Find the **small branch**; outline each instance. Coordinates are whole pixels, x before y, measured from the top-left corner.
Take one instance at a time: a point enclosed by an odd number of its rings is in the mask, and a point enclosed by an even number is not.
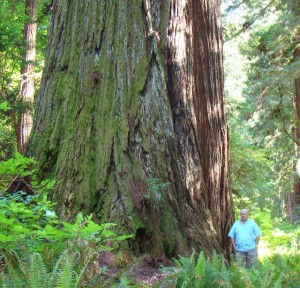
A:
[[[6,97],[3,91],[1,90],[0,89],[0,94],[3,100],[7,102],[8,102]]]
[[[240,30],[238,31],[229,38],[223,41],[225,42],[230,41],[241,34],[242,33],[248,29],[262,16],[263,16],[268,7],[272,5],[273,4],[271,0],[270,3],[260,10],[259,12],[250,23],[250,21],[245,22]]]
[[[283,131],[286,135],[287,136],[297,145],[300,146],[300,141],[290,133],[289,133],[285,127],[284,123],[282,123],[282,127]]]
[[[16,180],[17,182],[17,178],[19,177],[19,174],[17,174],[12,180],[8,186],[7,189],[9,189]]]
[[[15,187],[14,191],[10,191],[13,193],[17,192],[18,188],[19,187],[21,182],[27,187],[28,187],[29,191],[34,194],[36,194],[36,193],[32,187],[32,186],[27,183],[24,179],[20,177],[20,174],[17,174],[11,181],[6,189],[9,190],[12,186],[13,184],[17,182],[18,183],[16,189]]]
[[[44,10],[42,14],[42,15],[37,18],[36,22],[40,22],[46,15],[48,15],[49,12],[52,8],[53,4],[53,0],[52,0],[50,4],[45,7],[44,6]]]

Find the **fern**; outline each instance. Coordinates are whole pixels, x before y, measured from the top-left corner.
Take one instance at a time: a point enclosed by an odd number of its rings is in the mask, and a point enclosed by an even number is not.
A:
[[[49,287],[57,287],[57,286],[59,282],[60,273],[61,265],[62,265],[61,263],[63,260],[62,254],[56,262],[52,271],[53,272],[49,274],[48,279],[48,283]]]
[[[97,253],[93,250],[89,250],[87,253],[85,260],[85,265],[82,267],[80,272],[76,278],[75,287],[81,287],[79,286],[82,280],[84,274],[87,268],[93,257],[97,255]]]
[[[62,261],[60,262],[59,269],[60,267],[59,272],[58,283],[57,288],[63,288],[74,287],[76,277],[76,273],[74,269],[74,264],[75,258],[77,254],[69,255],[68,251],[66,251],[61,255]]]
[[[205,251],[201,251],[198,258],[195,269],[194,270],[194,278],[195,278],[194,282],[194,286],[197,287],[201,287],[204,283],[205,274],[206,268],[206,258],[204,252]]]
[[[244,267],[237,265],[234,261],[230,268],[229,279],[230,284],[231,282],[232,287],[245,287],[249,288],[253,287],[254,288],[252,285],[252,281],[249,278],[247,271]]]
[[[80,253],[71,253],[69,250],[64,251],[56,262],[52,271],[47,273],[46,265],[40,253],[34,253],[24,259],[19,258],[17,254],[9,255],[4,255],[7,269],[7,273],[2,274],[2,287],[15,288],[73,288],[80,287],[83,276],[90,261],[95,254],[92,250],[85,255],[85,262],[84,267],[78,267],[79,273],[76,272],[76,260]]]
[[[28,276],[28,287],[35,288],[44,288],[48,286],[47,283],[47,270],[42,258],[41,254],[37,253],[33,253],[30,257],[30,265],[27,276]]]
[[[23,274],[21,269],[20,268],[24,267],[21,265],[21,261],[16,253],[12,250],[9,254],[9,252],[3,254],[3,257],[7,266],[7,272],[9,273],[3,273],[2,275],[3,283],[3,287],[13,287],[15,288],[24,287],[24,274]]]
[[[232,287],[231,283],[230,282],[230,272],[227,267],[225,263],[225,258],[224,260],[223,256],[219,255],[214,251],[213,252],[212,263],[211,267],[212,273],[212,278],[216,279],[212,282],[215,283],[216,283],[216,287]]]
[[[175,264],[180,268],[181,272],[181,273],[178,274],[177,281],[177,286],[175,287],[180,287],[184,288],[189,287],[193,287],[194,274],[195,262],[195,252],[194,250],[192,254],[189,259],[181,256],[180,255],[179,260],[175,260]]]

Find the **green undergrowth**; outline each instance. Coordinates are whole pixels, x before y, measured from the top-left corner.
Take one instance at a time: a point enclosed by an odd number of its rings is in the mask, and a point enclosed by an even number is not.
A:
[[[232,261],[229,265],[221,256],[214,253],[212,258],[206,257],[202,251],[197,258],[194,252],[189,258],[181,257],[175,261],[176,267],[163,268],[163,271],[169,274],[165,279],[153,287],[171,287],[186,288],[209,287],[220,287],[237,288],[241,287],[256,288],[291,287],[300,287],[300,277],[299,273],[300,258],[300,254],[282,255],[275,255],[265,260],[256,268],[247,269]]]
[[[61,221],[54,211],[55,204],[48,200],[48,191],[55,189],[55,180],[49,180],[39,183],[36,178],[35,163],[33,159],[17,154],[14,158],[0,164],[0,287],[65,287],[113,287],[117,288],[136,287],[176,287],[180,288],[213,287],[253,288],[260,287],[284,287],[293,288],[300,287],[300,278],[299,269],[300,265],[299,242],[300,231],[298,226],[279,219],[271,219],[269,211],[253,211],[252,216],[258,223],[264,232],[259,248],[260,262],[255,268],[247,269],[241,266],[233,260],[229,262],[225,261],[223,257],[213,252],[213,257],[207,257],[202,251],[198,254],[194,251],[190,257],[180,257],[174,260],[174,267],[163,267],[155,272],[160,276],[150,284],[143,284],[134,278],[134,272],[143,266],[142,261],[133,260],[118,250],[119,242],[134,236],[132,235],[119,235],[114,232],[115,224],[111,223],[98,224],[93,221],[92,216],[79,213],[73,222]],[[148,183],[153,193],[146,196],[154,203],[159,203],[161,186],[156,181]],[[10,189],[14,181],[29,186],[31,194],[21,190],[12,193]],[[107,262],[107,258],[113,261],[112,266]],[[268,249],[269,253],[264,253]]]
[[[48,200],[48,191],[55,189],[55,180],[47,180],[38,184],[35,167],[36,162],[31,158],[27,158],[17,153],[14,158],[7,161],[0,162],[0,281],[0,287],[86,287],[96,273],[103,274],[100,267],[101,255],[117,248],[120,242],[134,235],[119,235],[114,232],[115,223],[95,223],[92,219],[92,215],[84,215],[80,212],[73,222],[61,221],[54,211],[55,204]],[[14,190],[20,187],[30,188],[30,194],[22,190],[12,192],[11,188],[16,182],[18,186]]]

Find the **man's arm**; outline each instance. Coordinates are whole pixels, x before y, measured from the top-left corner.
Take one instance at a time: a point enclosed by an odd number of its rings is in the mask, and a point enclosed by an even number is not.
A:
[[[234,251],[236,249],[235,238],[231,237],[231,242],[234,248]]]
[[[229,232],[228,236],[230,237],[232,245],[233,245],[234,249],[235,250],[236,250],[235,235],[235,223],[234,223]]]
[[[260,237],[262,234],[262,232],[258,225],[254,222],[254,234],[256,237],[255,244],[257,248],[259,243]]]
[[[260,236],[257,236],[256,239],[256,246],[257,248],[260,238]]]

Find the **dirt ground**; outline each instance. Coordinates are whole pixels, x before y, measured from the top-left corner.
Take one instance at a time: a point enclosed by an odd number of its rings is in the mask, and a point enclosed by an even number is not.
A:
[[[174,267],[174,263],[166,258],[154,258],[149,256],[145,256],[136,260],[135,262],[129,263],[121,268],[115,256],[112,252],[105,252],[101,254],[101,258],[100,267],[108,267],[108,270],[106,272],[108,277],[120,278],[120,274],[128,279],[129,279],[130,283],[136,284],[140,287],[150,287],[161,282],[164,279],[170,275],[170,272],[165,272],[160,269],[163,267]],[[172,287],[167,284],[163,284],[159,287]]]

